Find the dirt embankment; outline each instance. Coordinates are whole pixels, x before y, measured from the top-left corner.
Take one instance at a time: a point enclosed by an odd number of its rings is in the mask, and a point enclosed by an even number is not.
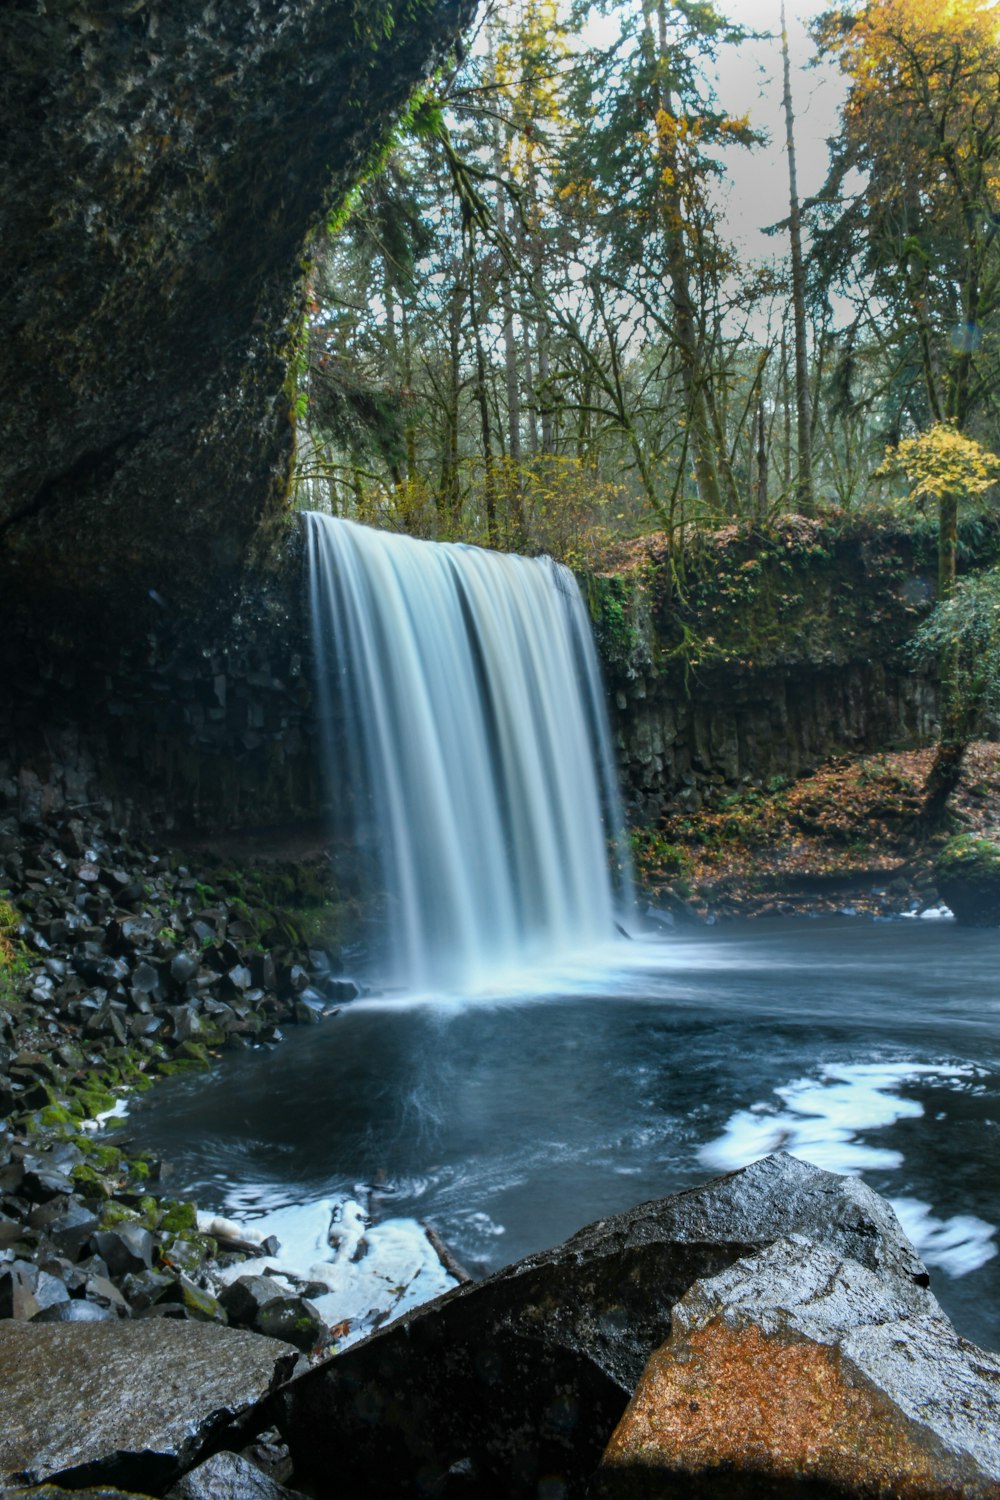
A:
[[[632,836],[641,891],[652,905],[696,918],[793,914],[805,910],[837,911],[843,909],[885,915],[929,909],[938,903],[933,871],[936,854],[947,837],[960,831],[992,836],[1000,832],[1000,743],[978,742],[966,754],[961,782],[949,805],[947,826],[929,835],[919,818],[926,779],[934,757],[934,749],[835,758],[812,774],[791,782],[777,776],[768,785],[729,792],[698,814],[670,813],[654,830],[640,830]]]

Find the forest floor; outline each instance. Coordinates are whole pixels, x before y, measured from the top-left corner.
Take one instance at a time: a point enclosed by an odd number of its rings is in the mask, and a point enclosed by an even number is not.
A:
[[[1000,743],[977,742],[967,750],[960,784],[949,804],[947,826],[929,836],[918,820],[924,785],[934,757],[934,749],[837,758],[795,782],[777,778],[766,788],[735,789],[698,813],[669,815],[656,830],[641,830],[632,835],[637,877],[646,900],[654,907],[692,918],[779,915],[808,911],[848,911],[886,915],[920,911],[938,904],[933,862],[945,838],[962,831],[995,834],[1000,830]]]

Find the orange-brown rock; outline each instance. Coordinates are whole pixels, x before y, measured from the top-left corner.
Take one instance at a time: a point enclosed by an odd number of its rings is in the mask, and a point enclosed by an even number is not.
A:
[[[608,1446],[591,1494],[603,1500],[636,1500],[675,1494],[741,1500],[745,1497],[794,1495],[888,1497],[898,1500],[984,1500],[1000,1496],[1000,1428],[996,1420],[1000,1360],[958,1339],[928,1294],[881,1297],[876,1277],[802,1242],[785,1241],[691,1291],[676,1310],[672,1338],[652,1355],[631,1403]],[[774,1276],[780,1296],[768,1298],[767,1277]],[[939,1378],[927,1380],[927,1362]],[[794,1275],[800,1287],[788,1297]]]

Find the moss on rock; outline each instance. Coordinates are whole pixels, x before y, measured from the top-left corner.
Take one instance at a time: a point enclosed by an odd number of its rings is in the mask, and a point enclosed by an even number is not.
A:
[[[938,856],[935,867],[935,881],[941,897],[962,925],[983,927],[1000,925],[1000,844],[992,839],[964,833],[948,841]]]

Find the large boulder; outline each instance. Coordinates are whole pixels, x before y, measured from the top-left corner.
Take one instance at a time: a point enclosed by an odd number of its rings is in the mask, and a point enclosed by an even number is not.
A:
[[[942,899],[952,911],[957,922],[963,925],[983,927],[1000,926],[1000,845],[996,841],[971,834],[963,834],[949,840],[942,848],[935,862],[935,883]]]
[[[261,1402],[274,1387],[291,1375],[299,1355],[291,1346],[249,1333],[204,1324],[144,1319],[133,1322],[68,1324],[0,1323],[0,1388],[4,1392],[0,1425],[0,1487],[51,1482],[73,1489],[102,1484],[157,1494],[226,1438],[253,1432]]]
[[[996,1500],[1000,1493],[1000,1358],[959,1339],[930,1293],[899,1278],[880,1276],[823,1248],[796,1238],[783,1240],[692,1288],[674,1309],[671,1340],[653,1354],[589,1492],[593,1500],[655,1500],[680,1493],[716,1500],[800,1495],[804,1492],[845,1496],[904,1495],[910,1500]]]
[[[332,1471],[355,1500],[380,1500],[382,1496],[469,1495],[500,1500],[537,1496],[548,1479],[563,1500],[580,1496],[653,1351],[670,1335],[673,1307],[696,1282],[788,1235],[802,1235],[922,1298],[928,1275],[887,1204],[856,1178],[842,1178],[779,1153],[698,1188],[593,1224],[556,1249],[529,1257],[478,1285],[463,1286],[296,1380],[280,1395],[280,1422],[294,1457],[296,1478],[322,1493]]]
[[[7,0],[0,10],[0,432],[0,599],[55,617],[54,626],[109,630],[111,611],[137,629],[137,613],[215,597],[238,570],[261,524],[279,517],[287,495],[293,443],[291,359],[302,312],[309,235],[358,180],[418,84],[444,55],[476,7],[469,0]]]

